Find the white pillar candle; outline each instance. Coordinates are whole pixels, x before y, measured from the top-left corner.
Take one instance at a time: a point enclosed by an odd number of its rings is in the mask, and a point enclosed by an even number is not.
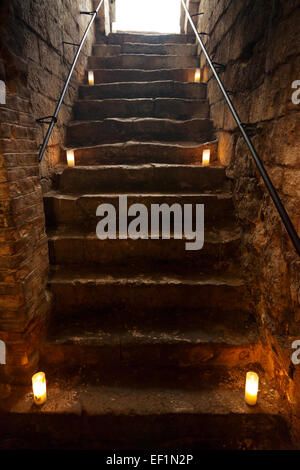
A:
[[[41,405],[45,403],[47,398],[46,384],[46,380],[45,373],[43,372],[39,372],[34,375],[33,374],[32,381],[33,393],[34,401],[36,405]]]
[[[204,151],[203,149],[202,160],[202,165],[205,166],[209,166],[210,162],[210,151],[209,149],[205,149]]]
[[[256,405],[257,401],[258,390],[259,378],[257,373],[250,371],[246,374],[245,395],[245,400],[247,404],[252,406]]]
[[[94,73],[93,71],[89,71],[88,74],[88,81],[90,86],[93,86],[94,84]]]
[[[75,161],[74,150],[67,150],[67,162],[69,167],[71,167],[75,166]]]
[[[200,83],[201,73],[200,74],[200,70],[199,68],[195,70],[195,74],[194,81],[198,83]]]

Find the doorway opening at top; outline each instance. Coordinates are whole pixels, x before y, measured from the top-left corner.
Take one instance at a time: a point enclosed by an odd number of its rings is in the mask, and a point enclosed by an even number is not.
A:
[[[116,0],[115,22],[113,24],[113,31],[155,33],[180,33],[181,0]]]

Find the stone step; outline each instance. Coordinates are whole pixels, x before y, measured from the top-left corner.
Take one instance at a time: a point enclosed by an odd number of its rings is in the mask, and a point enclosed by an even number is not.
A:
[[[163,193],[178,192],[182,193],[219,191],[220,192],[230,191],[231,187],[230,181],[226,176],[225,167],[205,167],[197,165],[174,165],[153,164],[149,165],[135,165],[86,166],[73,167],[65,168],[59,177],[58,189],[63,193],[76,193],[118,192],[124,192],[128,191],[135,192],[154,192],[159,191]]]
[[[166,55],[189,56],[196,56],[197,52],[197,48],[195,44],[158,44],[136,43],[125,43],[119,46],[117,45],[112,45],[96,44],[93,48],[93,55],[99,57],[104,57],[122,54],[136,54],[159,55]]]
[[[204,100],[206,97],[206,84],[200,83],[193,83],[175,82],[168,80],[170,81],[144,82],[131,82],[109,83],[105,83],[93,86],[83,85],[79,87],[79,95],[80,99],[94,100],[124,98],[178,98],[194,100]]]
[[[165,262],[170,266],[180,262],[183,272],[209,268],[214,272],[227,270],[237,263],[240,253],[240,236],[235,230],[206,231],[203,249],[196,251],[188,251],[185,246],[187,239],[175,240],[173,236],[170,240],[159,239],[153,240],[149,233],[149,239],[130,240],[132,239],[98,240],[95,231],[75,230],[67,227],[54,231],[48,231],[50,264],[55,265],[79,265],[83,266],[105,264],[110,266],[115,265],[140,266],[141,268],[149,263],[164,268]]]
[[[100,31],[96,30],[96,42],[99,43],[121,45],[125,43],[134,43],[157,44],[188,44],[195,43],[195,35],[173,34],[150,34],[128,33],[112,33],[107,36],[103,35]]]
[[[151,118],[110,118],[105,120],[85,122],[87,121],[74,121],[69,124],[66,137],[67,147],[89,146],[106,143],[110,143],[126,141],[135,139],[143,141],[149,141],[158,140],[163,141],[186,140],[192,140],[200,142],[206,142],[213,139],[213,122],[209,119],[205,119],[195,118],[187,120],[178,120]]]
[[[207,100],[189,100],[178,98],[151,98],[123,99],[86,100],[76,101],[73,111],[75,120],[101,120],[114,117],[135,117],[162,118],[182,120],[186,120],[192,118],[200,118],[204,119],[209,117],[209,105]]]
[[[245,369],[237,370],[234,376],[228,375],[221,379],[212,387],[203,387],[204,377],[196,373],[189,377],[183,371],[170,377],[166,368],[164,385],[149,383],[148,379],[149,373],[138,371],[139,375],[133,379],[130,378],[131,369],[125,370],[127,381],[121,384],[119,371],[115,378],[108,383],[104,374],[95,374],[93,383],[88,382],[90,375],[87,377],[76,368],[72,374],[67,375],[59,374],[57,369],[47,371],[47,383],[48,401],[41,407],[33,406],[30,386],[13,388],[8,396],[0,402],[1,419],[0,426],[1,449],[47,449],[100,450],[111,451],[111,458],[120,450],[129,450],[162,449],[162,453],[167,450],[182,450],[186,454],[192,454],[194,450],[231,450],[246,449],[275,450],[292,449],[288,427],[285,420],[285,411],[282,400],[273,383],[268,381],[261,375],[261,391],[259,397],[259,404],[254,409],[246,405],[244,399],[244,387]]]
[[[55,191],[51,191],[44,195],[44,203],[47,225],[51,227],[59,225],[67,225],[71,224],[74,227],[84,225],[89,228],[95,229],[99,219],[96,215],[96,210],[100,204],[111,204],[115,207],[117,215],[117,223],[119,220],[119,196],[121,193],[115,194],[92,194],[76,195],[64,194]],[[128,207],[135,203],[144,204],[151,214],[151,204],[167,204],[170,206],[175,203],[181,204],[182,209],[184,204],[199,204],[204,204],[205,216],[205,225],[219,227],[225,224],[233,223],[234,219],[234,211],[232,195],[228,193],[212,194],[133,194],[122,193],[127,198]]]
[[[137,328],[115,330],[79,324],[61,328],[54,331],[42,348],[43,363],[50,364],[84,367],[92,365],[108,370],[109,368],[118,369],[122,367],[141,367],[148,370],[158,367],[180,367],[199,368],[199,372],[204,367],[223,367],[227,369],[246,366],[250,363],[256,363],[261,352],[256,330],[247,330],[243,332],[222,328],[209,329],[185,328],[180,331],[169,329],[156,329],[155,327],[150,330]]]
[[[148,70],[165,69],[188,68],[197,68],[199,65],[199,59],[194,56],[161,55],[137,54],[121,54],[118,56],[101,57],[93,56],[88,57],[88,69],[100,69],[104,68],[113,69],[139,69]]]
[[[164,272],[151,270],[148,262],[142,271],[126,266],[99,266],[91,268],[56,267],[49,280],[49,288],[53,297],[53,316],[60,317],[81,315],[94,315],[104,322],[108,320],[112,323],[137,325],[141,325],[148,321],[161,323],[166,318],[172,318],[171,312],[175,315],[185,315],[194,319],[197,313],[207,319],[209,310],[219,320],[232,312],[237,312],[241,315],[249,310],[249,297],[247,288],[241,278],[231,273],[216,274],[194,273],[182,273],[178,265],[177,270],[171,265],[171,273],[166,266]]]
[[[196,56],[197,52],[197,46],[194,44],[163,44],[155,45],[157,44],[135,43],[124,43],[122,46],[122,53],[129,54],[136,54],[159,55],[175,55],[179,57],[186,56]]]
[[[129,165],[134,164],[134,165],[154,163],[171,164],[198,164],[202,164],[202,154],[204,149],[210,149],[211,153],[211,163],[217,163],[217,141],[207,142],[203,144],[194,142],[146,142],[130,141],[128,142],[120,142],[113,144],[106,144],[90,147],[85,147],[74,149],[75,159],[76,165],[123,165],[121,164]]]
[[[105,57],[116,56],[120,55],[123,51],[121,45],[98,44],[97,44],[93,46],[92,54],[99,57]]]
[[[140,82],[163,81],[188,82],[194,82],[196,68],[183,68],[181,64],[180,68],[167,69],[145,70],[140,68],[130,69],[112,69],[98,68],[94,69],[94,76],[95,84],[123,82]]]

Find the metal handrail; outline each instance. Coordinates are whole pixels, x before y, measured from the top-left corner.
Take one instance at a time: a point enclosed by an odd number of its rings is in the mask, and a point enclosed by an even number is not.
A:
[[[184,0],[181,1],[187,17],[191,25],[204,54],[221,90],[233,116],[244,139],[251,153],[257,167],[269,192],[272,199],[285,227],[298,255],[300,256],[300,239],[290,218],[264,166],[262,161],[245,129],[245,124],[243,124],[225,88],[207,51],[198,31],[194,23]]]
[[[42,123],[49,123],[48,129],[39,153],[39,163],[42,159],[47,146],[55,124],[57,123],[58,115],[64,99],[68,86],[79,56],[84,43],[90,29],[101,7],[104,0],[100,0],[97,8],[93,11],[89,12],[81,11],[80,14],[91,15],[91,18],[83,36],[79,44],[68,43],[78,47],[78,49],[76,53],[66,81],[62,91],[57,105],[53,116],[48,116],[44,118],[37,119],[37,122]],[[45,121],[45,119],[52,119],[49,121]]]
[[[185,1],[181,0],[185,12],[203,52],[220,88],[241,133],[251,153],[257,167],[269,192],[272,199],[292,242],[299,256],[300,256],[300,239],[290,218],[261,160],[252,142],[245,129],[245,126],[242,122],[220,78],[213,62],[210,57],[200,36],[201,33],[198,32],[186,5]],[[39,163],[41,161],[53,130],[54,126],[57,122],[58,115],[64,99],[69,83],[80,53],[88,33],[102,5],[104,0],[100,0],[97,9],[91,12],[79,12],[83,14],[91,15],[91,19],[79,44],[74,44],[78,49],[76,53],[70,70],[61,94],[53,116],[37,119],[37,122],[44,122],[49,123],[48,129],[39,153]],[[52,119],[46,122],[45,119]]]

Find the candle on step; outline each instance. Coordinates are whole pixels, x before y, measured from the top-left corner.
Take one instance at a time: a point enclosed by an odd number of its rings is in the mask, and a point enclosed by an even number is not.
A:
[[[204,151],[203,149],[202,160],[202,165],[204,166],[208,166],[210,163],[210,149],[205,149]]]
[[[94,84],[94,73],[93,71],[89,71],[88,74],[88,81],[90,86],[93,86]]]
[[[36,405],[41,405],[45,403],[47,398],[46,384],[46,380],[45,373],[43,372],[39,372],[32,376],[32,382],[34,401]]]
[[[246,375],[245,394],[245,400],[247,404],[252,406],[256,405],[257,401],[258,389],[259,379],[258,374],[252,371],[248,371]]]
[[[195,74],[194,81],[198,83],[200,83],[201,73],[199,68],[195,70]]]
[[[71,167],[75,166],[75,159],[74,150],[67,150],[67,162],[69,167]]]

